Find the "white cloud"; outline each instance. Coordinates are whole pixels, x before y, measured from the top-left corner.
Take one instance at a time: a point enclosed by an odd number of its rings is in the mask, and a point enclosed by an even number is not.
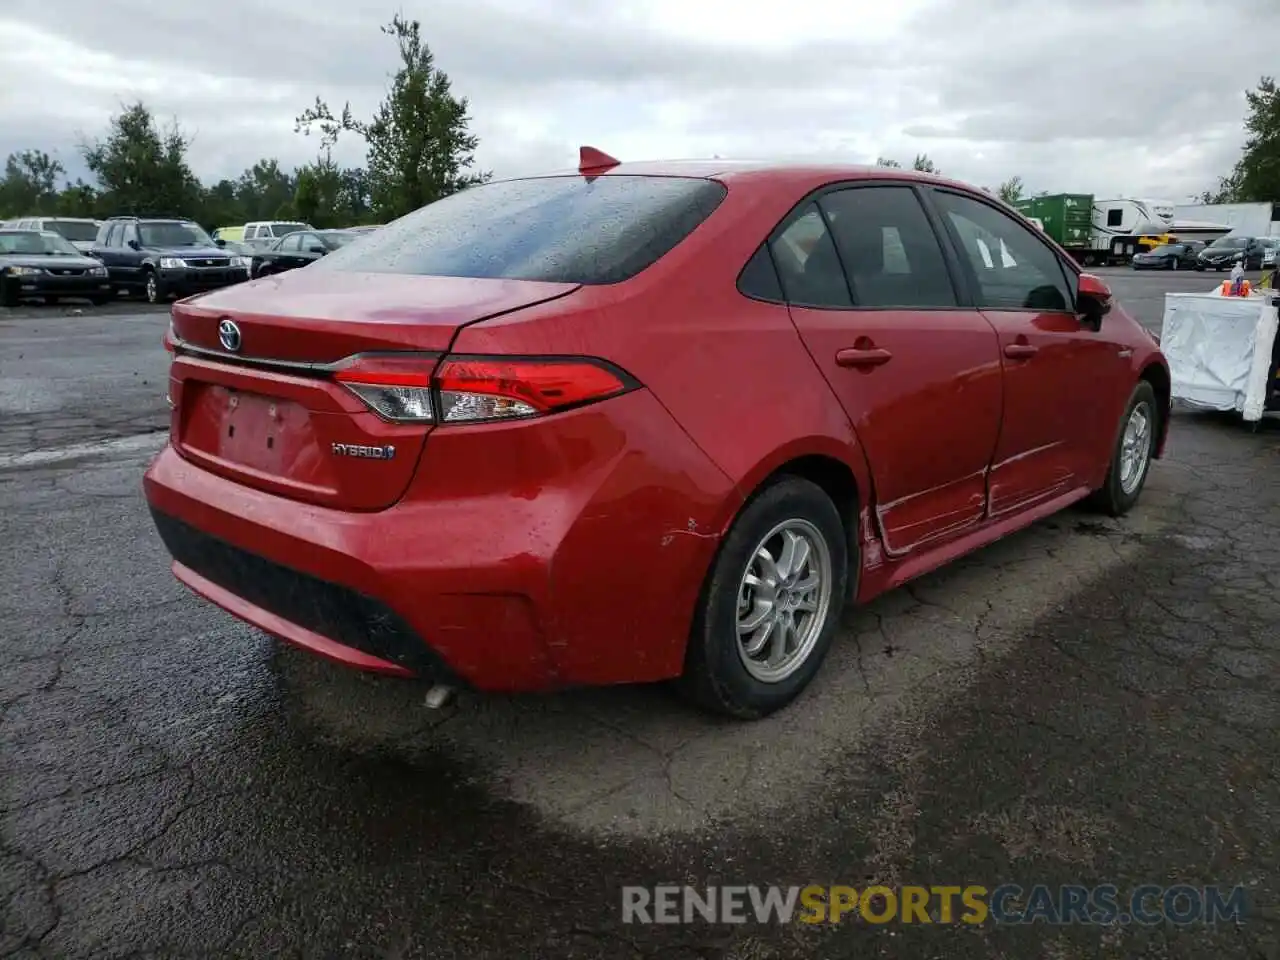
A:
[[[376,105],[395,57],[392,42],[377,30],[398,6],[423,22],[424,33],[458,93],[470,98],[480,165],[504,177],[572,164],[579,144],[590,143],[628,159],[701,156],[807,157],[863,163],[881,154],[909,160],[926,151],[949,176],[989,185],[1018,173],[1031,189],[1182,198],[1214,184],[1236,159],[1242,138],[1243,94],[1271,64],[1280,8],[1255,7],[1249,19],[1191,0],[985,0],[910,0],[779,5],[748,0],[624,0],[608,6],[593,0],[406,0],[384,6],[351,0],[319,0],[293,5],[226,0],[217,5],[156,5],[150,0],[59,0],[54,18],[46,0],[5,0],[0,18],[0,153],[31,147],[53,150],[75,171],[77,142],[100,133],[122,102],[142,97],[162,119],[176,116],[196,138],[191,164],[205,180],[235,175],[265,154],[291,166],[313,157],[317,143],[293,132],[293,118],[317,96],[366,114]],[[344,162],[360,161],[360,145],[350,142],[337,151]]]

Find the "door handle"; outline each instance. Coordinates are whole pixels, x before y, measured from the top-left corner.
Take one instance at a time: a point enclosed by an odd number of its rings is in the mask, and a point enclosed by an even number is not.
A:
[[[891,359],[892,355],[888,350],[881,348],[845,348],[837,351],[835,357],[837,365],[844,367],[856,367],[861,368],[878,366],[887,362]]]
[[[1009,358],[1014,359],[1025,359],[1034,355],[1039,349],[1031,344],[1023,343],[1012,343],[1004,346],[1004,355]]]

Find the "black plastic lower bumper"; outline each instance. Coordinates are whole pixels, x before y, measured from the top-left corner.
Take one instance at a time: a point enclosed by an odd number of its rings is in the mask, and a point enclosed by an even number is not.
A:
[[[461,681],[410,626],[398,614],[380,602],[341,585],[334,584],[284,566],[230,544],[152,508],[151,513],[161,539],[175,560],[208,580],[257,607],[337,643],[409,669],[420,679],[459,686]]]

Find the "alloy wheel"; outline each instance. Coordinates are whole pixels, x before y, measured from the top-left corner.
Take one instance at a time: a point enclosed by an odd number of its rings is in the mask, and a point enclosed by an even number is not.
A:
[[[737,609],[738,652],[745,669],[756,681],[773,684],[783,681],[803,665],[818,642],[830,608],[833,573],[831,551],[820,529],[805,519],[791,519],[778,524],[759,542],[740,580]]]
[[[1125,495],[1131,495],[1138,487],[1149,466],[1153,434],[1151,427],[1153,420],[1151,407],[1144,401],[1135,405],[1126,423],[1120,450],[1120,486]]]

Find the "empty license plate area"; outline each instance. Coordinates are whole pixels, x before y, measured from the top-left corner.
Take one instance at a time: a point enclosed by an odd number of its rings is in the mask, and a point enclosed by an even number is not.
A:
[[[288,399],[263,395],[223,385],[187,380],[184,386],[182,446],[189,452],[204,455],[228,466],[242,468],[250,472],[308,486],[327,486],[323,460],[310,411],[300,404]]]

